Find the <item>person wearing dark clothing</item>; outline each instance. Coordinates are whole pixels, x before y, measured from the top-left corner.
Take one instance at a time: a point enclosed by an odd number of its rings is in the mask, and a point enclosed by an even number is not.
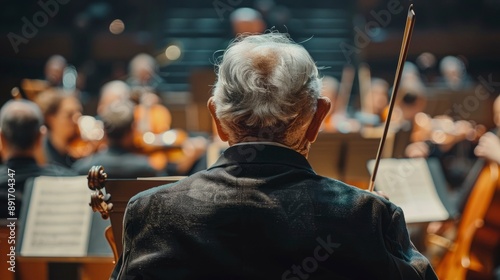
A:
[[[146,156],[132,153],[134,146],[133,137],[134,109],[133,105],[130,101],[123,99],[118,99],[104,108],[100,116],[104,124],[104,130],[108,140],[108,148],[90,156],[79,160],[73,164],[72,168],[80,174],[87,174],[90,168],[95,165],[103,165],[109,178],[125,178],[152,177],[162,174],[153,168],[150,164]]]
[[[0,219],[5,219],[11,217],[19,217],[23,196],[25,182],[29,178],[41,176],[69,176],[78,175],[74,171],[63,167],[51,165],[41,166],[36,162],[35,157],[36,150],[40,148],[42,135],[41,130],[43,122],[43,117],[38,107],[33,102],[24,101],[8,101],[2,108],[0,112],[0,137],[2,145],[2,156],[6,163],[0,166],[0,204],[6,206],[0,213]],[[12,216],[7,208],[9,198],[15,197],[15,211]]]
[[[123,226],[123,251],[110,279],[372,279],[438,279],[427,259],[417,251],[409,239],[402,210],[384,198],[348,185],[340,181],[317,175],[307,161],[310,145],[315,141],[322,122],[331,106],[328,98],[319,96],[321,82],[316,65],[304,48],[294,43],[285,34],[269,33],[238,38],[226,51],[218,69],[218,79],[208,106],[213,117],[221,140],[228,142],[230,146],[212,167],[174,183],[147,190],[134,196],[127,205]]]
[[[154,169],[150,164],[147,157],[145,156],[132,153],[120,147],[112,146],[106,149],[88,157],[75,162],[72,168],[79,174],[86,175],[90,168],[95,165],[101,165],[104,167],[109,178],[127,178],[150,177],[158,176],[159,172]]]
[[[58,90],[51,90],[40,93],[37,97],[35,101],[41,109],[44,116],[46,126],[48,131],[43,144],[46,162],[48,163],[70,168],[75,160],[70,153],[70,145],[71,141],[78,137],[79,130],[78,125],[78,120],[81,115],[82,109],[80,102],[74,95]]]

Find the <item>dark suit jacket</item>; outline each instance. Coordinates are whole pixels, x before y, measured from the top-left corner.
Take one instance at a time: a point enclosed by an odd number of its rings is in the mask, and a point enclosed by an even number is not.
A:
[[[124,251],[113,273],[112,279],[294,279],[437,279],[427,259],[414,248],[409,239],[402,210],[385,199],[335,180],[317,175],[303,156],[293,150],[272,145],[245,145],[229,147],[214,165],[174,184],[157,187],[138,194],[129,201],[124,219]]]
[[[80,159],[73,164],[72,169],[76,170],[78,173],[83,175],[87,174],[90,168],[95,165],[102,165],[109,178],[128,178],[147,177],[151,177],[159,175],[157,171],[150,165],[146,156],[134,154],[118,147],[111,147],[102,151],[101,151],[86,158]]]
[[[44,154],[46,158],[46,162],[53,165],[60,166],[68,168],[70,168],[72,165],[76,160],[76,159],[67,154],[61,154],[54,146],[50,140],[48,136],[44,138],[43,143]]]
[[[28,157],[22,157],[20,158],[13,158],[8,160],[5,165],[0,165],[0,204],[2,208],[0,212],[0,219],[4,219],[10,217],[7,206],[8,205],[9,183],[15,182],[13,185],[15,190],[12,194],[15,196],[15,217],[19,218],[19,212],[21,207],[26,179],[41,176],[76,176],[77,174],[72,170],[60,166],[50,165],[42,167],[37,164],[34,158]],[[16,172],[10,172],[14,175],[10,178],[8,170],[10,168]],[[14,179],[14,181],[10,180],[8,179]]]

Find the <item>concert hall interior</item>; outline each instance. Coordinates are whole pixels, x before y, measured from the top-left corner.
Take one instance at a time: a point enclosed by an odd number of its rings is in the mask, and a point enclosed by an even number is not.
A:
[[[258,34],[285,33],[308,52],[319,71],[318,95],[329,98],[331,107],[319,124],[317,137],[300,136],[314,141],[304,154],[317,175],[335,179],[367,192],[374,186],[377,195],[402,209],[409,238],[417,250],[426,257],[439,279],[500,279],[500,41],[500,0],[413,1],[401,0],[310,1],[287,0],[121,0],[35,0],[29,1],[3,1],[0,10],[0,106],[0,280],[59,280],[156,279],[145,274],[141,277],[109,276],[128,250],[122,243],[130,233],[122,229],[128,201],[142,191],[199,174],[220,162],[226,150],[238,145],[231,126],[219,119],[221,102],[237,102],[237,94],[216,98],[216,87],[239,82],[236,69],[227,80],[219,82],[225,51],[235,38]],[[308,274],[285,271],[281,279],[324,279],[329,268],[315,255],[308,258],[298,257]],[[241,64],[251,60],[260,74],[274,71],[282,54],[290,51],[287,46],[276,53],[264,53],[262,61],[255,63],[253,48],[236,59]],[[284,129],[276,125],[242,142],[262,142],[274,147],[251,152],[249,161],[279,146],[291,146],[272,137]],[[406,60],[398,64],[403,56],[404,38],[409,39]],[[212,274],[203,279],[244,279],[227,277]],[[166,273],[162,279],[202,279],[174,276]],[[296,194],[294,204],[309,199]],[[414,28],[409,33],[405,26],[414,19]],[[259,234],[266,237],[273,234],[262,228]],[[339,250],[339,255],[349,244],[341,243]],[[265,85],[266,90],[274,91],[275,85]],[[315,78],[311,76],[304,83],[304,88]],[[293,78],[281,77],[282,83]],[[238,38],[236,46],[246,41]],[[200,230],[191,225],[186,230]],[[321,112],[319,100],[316,113]]]

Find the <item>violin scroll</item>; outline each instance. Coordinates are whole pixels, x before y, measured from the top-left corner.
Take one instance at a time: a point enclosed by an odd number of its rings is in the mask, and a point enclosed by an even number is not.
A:
[[[104,168],[101,166],[93,166],[89,171],[87,179],[88,179],[88,185],[89,189],[93,191],[91,195],[91,200],[89,204],[94,212],[99,211],[103,219],[109,219],[109,212],[113,210],[113,204],[109,202],[111,196],[109,193],[105,193],[105,182],[107,178],[107,174],[104,172]],[[104,190],[104,193],[101,191]]]

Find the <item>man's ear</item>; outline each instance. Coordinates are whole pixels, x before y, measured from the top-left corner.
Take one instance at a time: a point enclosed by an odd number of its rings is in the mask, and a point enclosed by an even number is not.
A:
[[[323,96],[318,99],[317,103],[317,107],[316,111],[308,128],[306,132],[306,138],[309,142],[313,143],[316,139],[320,128],[322,123],[329,111],[331,106],[331,104],[330,100],[326,97],[323,97]]]
[[[228,135],[223,129],[219,120],[216,115],[216,109],[215,104],[213,100],[213,97],[210,97],[208,101],[207,106],[214,121],[217,129],[217,132],[219,136],[222,141],[227,142],[229,139]]]

